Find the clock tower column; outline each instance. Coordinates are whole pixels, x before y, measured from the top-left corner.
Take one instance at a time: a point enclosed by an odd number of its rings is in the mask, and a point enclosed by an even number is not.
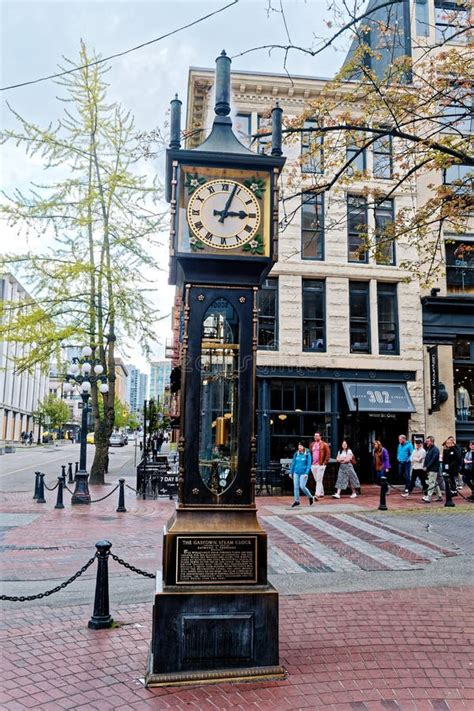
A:
[[[146,680],[147,686],[216,680],[283,677],[278,648],[278,593],[267,579],[267,535],[258,522],[255,500],[255,367],[257,340],[256,294],[276,258],[278,190],[278,177],[285,162],[281,155],[281,108],[273,108],[272,155],[257,155],[241,144],[233,133],[230,117],[230,61],[224,51],[217,60],[215,119],[210,136],[195,150],[180,149],[179,100],[172,101],[171,142],[167,154],[168,196],[171,206],[171,280],[182,292],[184,306],[181,399],[179,495],[177,507],[164,531],[162,575],[158,575],[153,614],[153,632]]]

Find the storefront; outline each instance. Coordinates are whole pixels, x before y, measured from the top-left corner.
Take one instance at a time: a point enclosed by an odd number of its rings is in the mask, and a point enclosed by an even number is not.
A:
[[[257,461],[259,469],[266,469],[273,463],[292,456],[300,440],[308,444],[317,430],[330,445],[334,457],[343,438],[347,439],[356,454],[358,463],[357,468],[362,482],[372,481],[371,452],[373,439],[380,439],[389,450],[394,462],[399,433],[408,433],[410,415],[415,409],[407,388],[407,382],[415,380],[415,372],[375,371],[366,370],[273,368],[257,367],[258,395],[257,420]]]
[[[454,435],[458,444],[466,448],[470,439],[474,439],[474,301],[472,296],[452,296],[442,297],[434,296],[422,299],[423,311],[423,338],[431,361],[436,361],[436,371],[430,380],[427,401],[430,406],[427,413],[427,427],[437,435],[440,443],[450,435]],[[439,398],[440,391],[445,394],[445,398]]]

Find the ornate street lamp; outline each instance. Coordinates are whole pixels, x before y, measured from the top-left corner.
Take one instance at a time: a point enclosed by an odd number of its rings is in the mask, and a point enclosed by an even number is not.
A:
[[[91,499],[88,487],[88,474],[86,465],[87,455],[87,428],[89,408],[88,403],[93,383],[98,385],[99,392],[103,394],[108,392],[107,378],[103,373],[103,367],[99,362],[90,360],[93,351],[89,346],[85,346],[82,350],[80,358],[74,357],[63,385],[63,391],[66,395],[74,391],[79,392],[82,400],[82,412],[80,446],[80,467],[75,476],[75,489],[71,500],[71,504],[89,504]]]

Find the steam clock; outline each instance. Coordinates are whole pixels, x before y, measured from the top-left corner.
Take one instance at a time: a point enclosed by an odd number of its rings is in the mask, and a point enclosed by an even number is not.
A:
[[[182,292],[184,308],[181,391],[179,498],[176,511],[165,527],[163,549],[163,574],[157,584],[153,615],[153,633],[146,680],[147,686],[191,681],[282,677],[278,649],[278,593],[267,580],[267,536],[258,522],[255,503],[255,365],[257,341],[256,291],[276,259],[278,178],[285,162],[281,149],[281,110],[277,105],[272,112],[272,155],[258,155],[241,144],[232,131],[230,112],[230,60],[223,51],[216,61],[216,94],[214,126],[208,138],[195,150],[180,149],[180,101],[172,101],[170,148],[167,153],[168,196],[171,206],[171,280]]]

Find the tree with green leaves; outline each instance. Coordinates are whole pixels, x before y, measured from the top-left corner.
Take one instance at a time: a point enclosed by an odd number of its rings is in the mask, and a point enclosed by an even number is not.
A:
[[[49,426],[53,429],[60,429],[67,423],[71,416],[70,409],[64,400],[57,398],[54,394],[50,393],[39,405],[37,410],[33,413],[35,417],[43,423],[49,421]]]
[[[108,441],[114,426],[116,389],[115,358],[118,345],[132,339],[148,353],[148,344],[154,337],[156,307],[150,301],[153,272],[160,268],[155,257],[163,216],[158,207],[161,188],[139,173],[136,133],[132,116],[107,98],[106,66],[81,43],[78,62],[68,61],[67,69],[75,69],[57,81],[65,92],[63,114],[55,123],[43,128],[29,121],[10,108],[16,120],[16,126],[1,133],[1,143],[11,142],[24,149],[29,157],[42,160],[45,178],[41,185],[32,185],[28,191],[20,187],[4,197],[0,210],[9,227],[15,229],[29,247],[23,254],[10,254],[3,258],[2,270],[13,272],[30,287],[32,298],[20,308],[14,303],[3,303],[0,321],[0,337],[30,344],[25,357],[15,364],[16,369],[27,369],[38,362],[48,365],[61,344],[83,344],[92,347],[92,358],[103,367],[109,388],[103,395],[94,383],[91,394],[96,446],[90,481],[94,484],[103,483],[108,457]]]

